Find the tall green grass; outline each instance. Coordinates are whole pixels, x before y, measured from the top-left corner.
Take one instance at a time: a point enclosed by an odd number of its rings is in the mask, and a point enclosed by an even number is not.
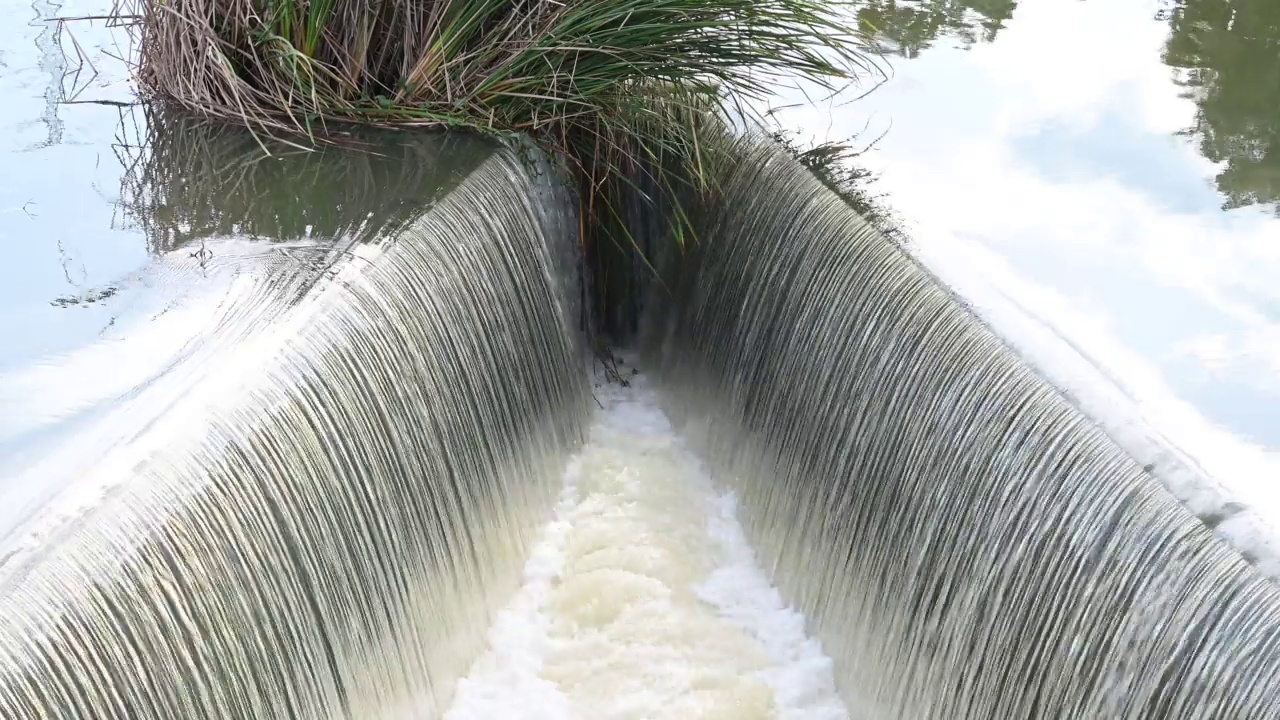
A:
[[[331,119],[403,125],[463,126],[490,130],[563,133],[577,127],[646,129],[651,104],[718,105],[727,97],[766,97],[779,78],[802,78],[833,89],[867,67],[859,38],[845,27],[835,5],[807,0],[123,0],[120,14],[132,17],[139,32],[138,76],[145,90],[203,113],[263,124],[307,127]]]

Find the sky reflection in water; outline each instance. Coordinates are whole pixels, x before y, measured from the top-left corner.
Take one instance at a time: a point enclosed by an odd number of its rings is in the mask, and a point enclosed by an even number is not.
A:
[[[1280,6],[1271,0],[1039,0],[1017,4],[1000,0],[874,0],[857,13],[865,29],[876,28],[887,49],[891,78],[857,103],[782,112],[783,124],[815,140],[883,137],[863,159],[880,176],[875,186],[902,218],[921,255],[970,265],[969,273],[1080,348],[1167,437],[1274,517],[1280,518],[1280,256]]]

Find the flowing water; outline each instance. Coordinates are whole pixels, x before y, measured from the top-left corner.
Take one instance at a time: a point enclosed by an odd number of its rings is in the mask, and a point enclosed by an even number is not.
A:
[[[852,140],[875,179],[867,191],[884,197],[911,238],[912,251],[1053,381],[1068,392],[1197,512],[1216,521],[1218,532],[1280,577],[1280,285],[1280,110],[1280,4],[1266,0],[865,0],[851,12],[884,45],[889,78],[859,102],[795,106],[781,112],[783,123],[806,139]]]
[[[906,254],[794,162],[768,146],[745,144],[716,196],[693,212],[700,242],[675,255],[655,214],[640,218],[665,284],[649,286],[630,383],[583,371],[576,221],[558,174],[536,155],[455,137],[362,135],[315,153],[137,107],[116,56],[130,48],[98,21],[80,21],[73,45],[52,19],[102,13],[102,2],[26,0],[0,7],[0,245],[0,626],[0,718],[34,718],[574,718],[970,719],[991,718],[1280,718],[1280,571],[1268,532],[1274,488],[1274,245],[1275,11],[1263,0],[963,2],[866,0],[852,11],[889,51],[894,78],[862,102],[785,115],[812,134],[885,136],[867,156],[913,239]]]
[[[719,197],[689,211],[700,243],[677,253],[671,241],[655,243],[664,280],[652,293],[642,343],[666,406],[717,475],[739,494],[743,530],[783,595],[805,614],[834,664],[837,687],[851,711],[892,718],[1280,718],[1280,590],[1061,393],[1034,371],[947,288],[788,155],[772,147],[748,143],[712,175],[722,178]]]
[[[40,407],[31,392],[66,385],[63,396],[45,394],[49,412],[15,419],[4,427],[15,445],[40,447],[11,455],[4,471],[10,498],[0,545],[0,718],[395,717],[439,713],[479,649],[493,613],[516,589],[527,549],[554,498],[567,454],[580,437],[588,398],[579,370],[577,290],[565,197],[542,168],[477,140],[394,136],[357,148],[262,158],[248,135],[152,116],[147,147],[125,177],[124,206],[155,257],[99,303],[120,319],[81,349],[12,371],[26,373],[23,385],[6,385],[9,407]],[[110,383],[80,385],[79,371],[115,360],[125,366]],[[285,177],[311,201],[291,204],[263,192]]]
[[[671,426],[645,376],[632,378],[628,389],[608,380],[595,386],[601,404],[586,443],[569,464],[556,515],[526,567],[525,587],[490,629],[490,647],[463,682],[447,720],[480,720],[490,718],[652,718],[832,720],[850,717],[834,688],[830,661],[806,634],[803,617],[788,608],[756,562],[736,518],[736,499],[731,492],[715,486],[698,459]]]

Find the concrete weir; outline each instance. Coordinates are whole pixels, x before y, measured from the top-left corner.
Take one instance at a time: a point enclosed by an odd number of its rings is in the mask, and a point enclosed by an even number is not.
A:
[[[16,466],[13,487],[53,487],[0,529],[0,718],[329,718],[872,718],[1280,718],[1280,591],[919,266],[786,154],[769,144],[744,143],[715,195],[692,210],[697,244],[663,243],[661,221],[644,224],[662,283],[649,283],[633,351],[620,378],[584,370],[576,218],[552,168],[521,153],[477,143],[465,168],[421,184],[424,198],[379,233],[362,224],[304,262],[278,262],[238,278],[195,346],[39,459]]]

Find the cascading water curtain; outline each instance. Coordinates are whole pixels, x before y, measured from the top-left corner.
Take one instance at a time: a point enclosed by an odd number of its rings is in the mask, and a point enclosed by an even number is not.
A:
[[[840,689],[855,718],[1068,718],[1280,718],[1280,592],[1029,367],[940,284],[788,155],[771,144],[752,140],[722,159],[713,199],[691,205],[696,244],[653,242],[663,282],[652,285],[640,340],[646,362],[659,376],[668,406],[707,455],[717,476],[740,492],[742,517],[757,551],[788,599],[809,616],[836,668]]]
[[[201,358],[201,376],[158,418],[137,428],[72,486],[106,488],[91,508],[42,531],[24,550],[22,538],[6,538],[12,553],[0,567],[0,717],[145,720],[436,717],[483,644],[492,614],[518,587],[528,542],[549,516],[568,451],[581,440],[588,399],[577,337],[576,224],[565,192],[510,151],[493,154],[389,237],[358,243],[304,283],[265,284],[249,303],[276,303],[278,313],[231,308],[224,315],[236,340]]]

